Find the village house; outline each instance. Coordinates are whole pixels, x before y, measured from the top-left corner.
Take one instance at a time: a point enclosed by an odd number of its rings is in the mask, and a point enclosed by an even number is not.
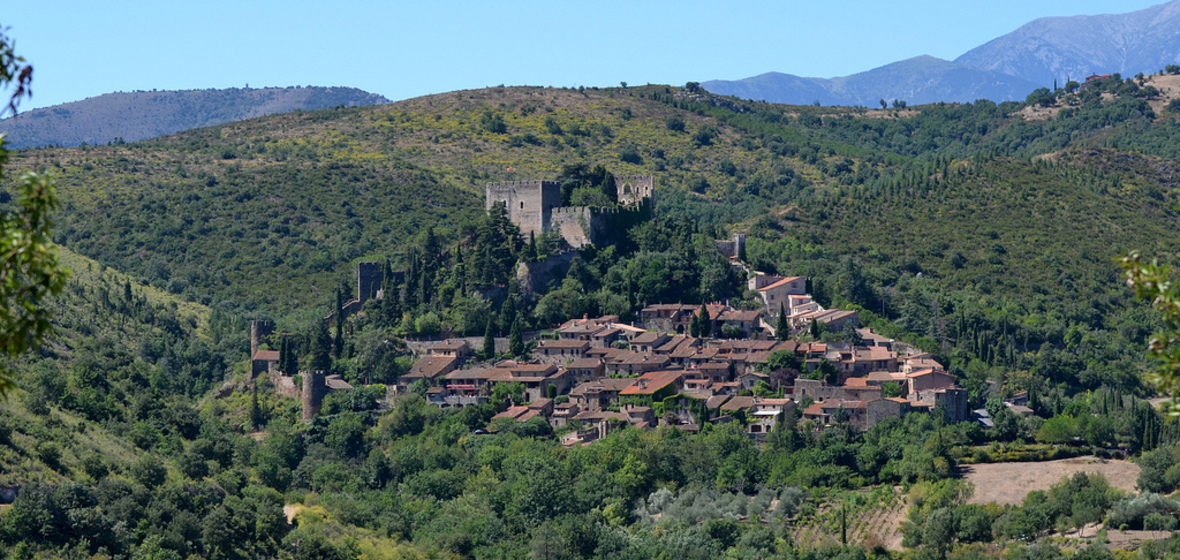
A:
[[[742,337],[747,338],[753,335],[759,328],[762,312],[755,310],[744,311],[736,310],[728,310],[721,313],[717,320],[720,325],[720,332],[724,331],[726,326],[729,326],[737,331],[740,331]]]
[[[748,281],[751,289],[757,291],[769,313],[777,314],[779,308],[791,309],[791,304],[790,296],[806,296],[806,279],[802,277],[784,277],[765,275],[756,275]]]
[[[948,423],[958,423],[971,419],[972,413],[968,406],[968,396],[966,390],[953,386],[945,386],[937,388],[921,390],[908,395],[907,400],[914,404],[920,403],[928,406],[933,409],[940,409],[945,411]]]
[[[666,356],[656,356],[633,352],[623,352],[609,359],[606,363],[606,371],[608,376],[631,376],[640,375],[647,372],[666,369],[671,360]]]
[[[473,351],[465,340],[448,340],[435,344],[429,351],[430,355],[437,356],[446,356],[458,358],[460,367],[473,353]]]
[[[577,384],[581,383],[604,376],[605,366],[603,360],[599,358],[589,357],[574,360],[565,366],[570,375],[572,383]]]
[[[399,392],[403,392],[416,382],[423,381],[431,386],[440,385],[445,375],[457,369],[460,360],[457,356],[435,355],[429,355],[421,358],[411,366],[410,371],[398,379],[397,386]]]
[[[683,372],[675,370],[669,371],[655,371],[646,373],[635,380],[633,384],[625,388],[619,392],[620,402],[627,397],[635,397],[652,402],[657,401],[681,392],[683,385]]]
[[[276,367],[280,359],[280,352],[271,350],[260,350],[255,351],[251,361],[251,375],[256,376],[262,373],[268,373]]]
[[[632,379],[603,378],[581,383],[569,392],[569,402],[578,406],[581,411],[601,411],[619,403],[619,392],[631,385],[636,380]]]
[[[652,332],[648,332],[635,337],[630,342],[630,349],[634,352],[642,354],[651,354],[655,353],[655,349],[663,346],[672,341],[672,337],[664,333]]]
[[[533,357],[539,362],[545,364],[562,365],[584,357],[591,346],[591,342],[578,339],[560,339],[558,340],[540,340],[533,352]]]

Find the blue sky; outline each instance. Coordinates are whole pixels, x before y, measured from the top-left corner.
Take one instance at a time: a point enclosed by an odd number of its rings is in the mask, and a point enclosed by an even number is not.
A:
[[[736,79],[771,71],[823,77],[848,75],[921,54],[950,59],[1039,17],[1129,12],[1155,5],[1159,0],[926,0],[896,3],[829,0],[764,2],[682,0],[674,2],[613,1],[587,2],[415,2],[349,3],[257,0],[184,2],[150,1],[83,2],[24,0],[5,7],[0,24],[8,26],[20,52],[35,66],[33,98],[21,106],[27,109],[73,101],[115,91],[304,85],[353,86],[399,100],[428,94],[498,85],[611,86],[623,81],[634,84]]]

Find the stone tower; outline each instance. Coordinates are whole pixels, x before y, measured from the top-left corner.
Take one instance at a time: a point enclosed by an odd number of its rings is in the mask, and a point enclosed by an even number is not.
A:
[[[645,199],[653,199],[654,189],[654,178],[650,175],[643,176],[615,176],[615,182],[617,193],[617,199],[620,204],[629,204],[641,202]]]
[[[361,262],[357,264],[357,300],[362,304],[371,299],[375,298],[383,283],[383,271],[381,266],[375,262]]]
[[[486,190],[486,207],[489,211],[497,204],[505,204],[510,220],[520,228],[522,234],[527,237],[530,233],[539,235],[550,227],[552,209],[561,206],[561,189],[559,183],[552,181],[518,181],[488,183]]]
[[[303,377],[302,384],[301,400],[302,410],[302,422],[312,422],[319,415],[321,408],[323,399],[327,391],[326,382],[326,373],[323,371],[307,371],[302,373]]]
[[[257,353],[263,337],[274,333],[274,325],[273,321],[267,320],[253,320],[251,323],[251,350],[250,357],[252,360]]]

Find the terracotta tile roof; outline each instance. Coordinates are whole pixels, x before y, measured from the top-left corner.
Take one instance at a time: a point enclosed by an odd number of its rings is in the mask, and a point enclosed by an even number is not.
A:
[[[620,395],[651,395],[669,386],[674,384],[682,378],[682,371],[654,371],[646,373],[636,380],[634,384],[620,391]]]
[[[777,288],[783,286],[792,282],[800,279],[800,277],[784,277],[784,278],[764,287],[759,289],[759,291],[765,291]]]
[[[571,396],[581,396],[591,392],[598,392],[602,391],[609,392],[619,392],[633,384],[637,380],[634,378],[604,378],[582,383],[575,387],[570,393]]]
[[[815,402],[802,412],[804,416],[820,416],[824,415],[824,406],[822,402]]]
[[[432,379],[440,375],[453,369],[459,358],[452,356],[425,356],[418,360],[404,377],[414,379],[422,378],[427,379]]]
[[[529,411],[529,407],[521,405],[522,406],[511,406],[506,410],[493,416],[492,420],[503,418],[510,418],[515,419]]]
[[[575,369],[594,369],[603,365],[602,359],[597,358],[580,358],[573,361],[566,368],[572,370]]]
[[[581,340],[567,339],[562,339],[558,340],[542,340],[538,342],[537,350],[552,349],[585,349],[589,348],[589,342]]]
[[[723,404],[732,397],[729,395],[715,395],[706,399],[706,408],[710,410],[715,410],[723,405]]]
[[[446,379],[451,380],[487,380],[493,370],[487,367],[477,367],[475,368],[458,370],[451,372],[446,375]]]
[[[275,362],[279,361],[280,357],[280,351],[270,350],[259,350],[254,354],[253,360]]]
[[[719,318],[720,321],[752,322],[757,320],[761,314],[761,312],[756,310],[748,311],[738,311],[727,311],[721,314]]]
[[[436,344],[430,349],[433,351],[458,351],[469,347],[465,340],[448,340]]]
[[[662,333],[651,332],[647,332],[637,336],[632,340],[632,344],[651,344],[665,337]]]
[[[844,386],[849,387],[867,387],[868,378],[849,378],[844,381]]]
[[[752,396],[735,396],[725,403],[721,408],[722,411],[727,412],[737,411],[736,410],[749,408],[753,406],[756,398]]]

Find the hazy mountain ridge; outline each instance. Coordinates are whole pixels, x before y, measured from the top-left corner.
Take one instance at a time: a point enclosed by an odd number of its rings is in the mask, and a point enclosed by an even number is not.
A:
[[[384,97],[354,88],[340,87],[290,87],[286,88],[238,88],[201,90],[116,92],[74,102],[28,111],[0,122],[0,133],[7,133],[9,146],[23,148],[55,145],[68,147],[84,144],[104,144],[121,139],[128,142],[170,134],[184,130],[296,110],[311,110],[337,106],[357,106],[389,103]]]
[[[1035,86],[1028,82],[996,72],[979,70],[930,56],[919,56],[853,75],[829,79],[819,78],[807,78],[774,72],[736,81],[713,80],[702,84],[704,88],[714,93],[777,103],[794,104],[807,104],[818,101],[823,105],[876,106],[882,98],[890,102],[895,99],[904,100],[911,104],[921,104],[941,101],[952,102],[970,102],[983,98],[999,101],[1022,100]]]
[[[1126,77],[1139,72],[1151,73],[1180,62],[1180,0],[1137,11],[1121,14],[1041,18],[969,51],[952,61],[920,56],[848,76],[829,79],[801,77],[774,72],[740,80],[712,80],[701,83],[705,89],[718,94],[789,104],[859,105],[874,106],[881,99],[899,99],[915,104],[938,102],[968,102],[983,98],[998,102],[1025,99],[1028,93],[1039,87],[1063,86],[1069,79],[1080,81],[1090,74],[1123,73]]]
[[[1010,33],[969,51],[954,61],[977,69],[997,71],[1036,83],[1040,87],[1049,87],[1056,78],[1063,85],[1067,79],[1079,80],[1093,73],[1121,73],[1128,76],[1140,72],[1150,73],[1180,61],[1180,1],[1174,1],[1142,10],[1121,14],[1043,18],[1035,20]]]

